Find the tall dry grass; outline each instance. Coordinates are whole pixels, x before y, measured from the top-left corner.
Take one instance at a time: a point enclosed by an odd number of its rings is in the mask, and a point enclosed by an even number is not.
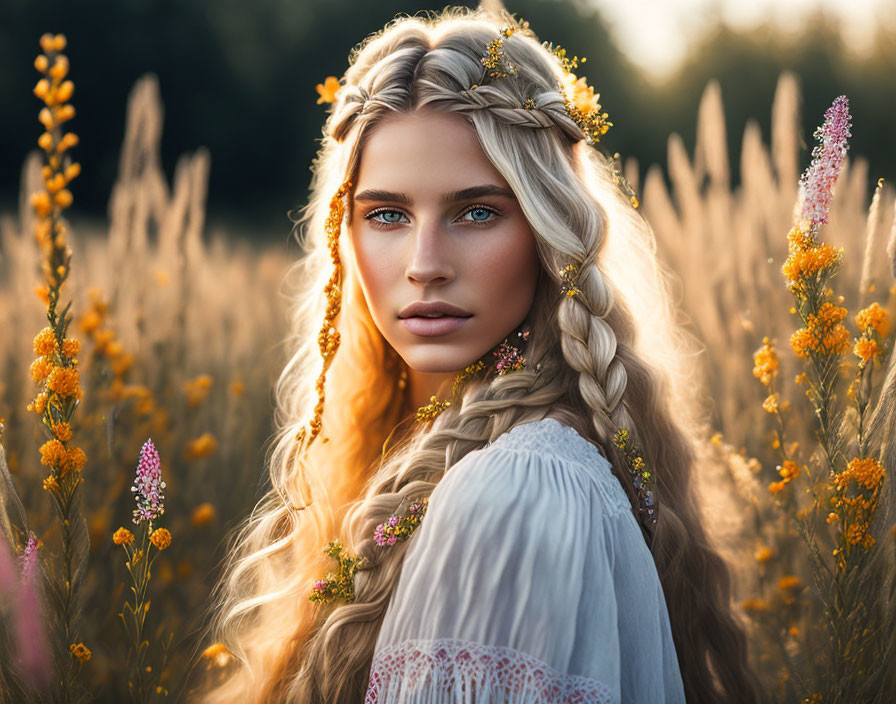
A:
[[[286,247],[257,248],[219,232],[206,233],[205,214],[210,157],[204,149],[180,157],[170,186],[159,162],[163,112],[156,78],[147,75],[135,84],[129,99],[118,176],[110,198],[107,232],[80,231],[68,222],[73,265],[66,289],[75,317],[71,332],[81,338],[81,376],[84,398],[73,429],[87,455],[82,501],[90,534],[89,567],[81,588],[85,617],[82,639],[92,652],[83,680],[107,702],[127,699],[125,644],[118,616],[128,575],[111,536],[116,527],[129,523],[133,502],[130,486],[143,442],[150,436],[161,454],[166,488],[166,523],[176,542],[156,561],[149,625],[150,640],[174,631],[174,656],[163,680],[173,695],[184,677],[202,610],[211,588],[224,530],[246,515],[258,493],[265,443],[272,429],[270,390],[285,358],[279,349],[288,304],[280,289],[289,262]],[[28,370],[32,338],[45,324],[45,306],[34,290],[40,282],[40,254],[33,234],[35,222],[29,196],[41,185],[40,158],[35,152],[23,164],[19,214],[0,219],[0,417],[5,418],[4,444],[15,486],[27,510],[30,527],[42,539],[48,560],[60,530],[42,483],[45,474],[38,451],[41,440],[33,414],[25,411],[36,391]]]
[[[775,701],[822,701],[814,696],[834,679],[825,666],[849,667],[848,656],[833,664],[821,655],[834,633],[822,629],[826,612],[814,551],[801,537],[800,522],[811,525],[811,513],[833,509],[814,504],[815,485],[803,476],[786,497],[774,486],[783,451],[810,464],[817,458],[817,425],[814,411],[796,377],[805,367],[790,348],[790,335],[802,325],[780,269],[788,256],[787,233],[801,212],[797,189],[801,161],[808,161],[806,139],[798,133],[800,98],[796,77],[783,73],[774,96],[771,139],[764,141],[757,123],[749,122],[743,136],[739,187],[732,188],[722,98],[718,83],[708,84],[698,110],[696,149],[690,158],[679,135],[669,136],[669,187],[657,166],[649,170],[643,190],[644,212],[655,231],[658,250],[676,274],[681,306],[706,348],[698,360],[703,377],[703,389],[715,435],[702,443],[699,489],[706,518],[736,574],[736,596],[750,630],[754,661]],[[872,188],[865,160],[860,157],[847,160],[835,188],[828,224],[821,229],[824,242],[845,248],[843,263],[830,285],[852,316],[872,301],[879,301],[893,321],[896,311],[893,240],[887,250],[888,232],[894,232],[894,189],[885,184]],[[877,529],[885,574],[893,575],[892,486],[896,414],[893,385],[896,372],[892,355],[874,364],[875,390],[869,410],[877,409],[875,436],[887,474]],[[753,356],[767,335],[777,345],[780,365],[776,390],[786,404],[786,433],[762,406],[768,392],[752,375]],[[893,615],[893,593],[867,584],[848,595],[852,604],[871,599]],[[839,402],[846,403],[846,386],[855,374],[857,358],[841,366]],[[857,415],[853,408],[842,419],[847,433]],[[824,547],[826,537],[812,533],[810,537]],[[893,668],[884,679],[896,688]],[[856,614],[836,613],[834,619],[854,618]],[[834,565],[830,549],[820,558]],[[888,363],[890,380],[879,383]],[[824,701],[849,701],[828,696]]]

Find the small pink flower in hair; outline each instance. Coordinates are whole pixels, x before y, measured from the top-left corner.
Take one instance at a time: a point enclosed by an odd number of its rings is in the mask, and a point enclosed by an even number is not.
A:
[[[375,543],[380,547],[391,546],[397,542],[408,539],[422,520],[428,503],[427,497],[412,503],[408,508],[408,513],[403,516],[393,515],[386,521],[376,526],[373,538]]]

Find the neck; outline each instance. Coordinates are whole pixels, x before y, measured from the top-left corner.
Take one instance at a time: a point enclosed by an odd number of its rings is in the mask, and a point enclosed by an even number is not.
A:
[[[441,400],[446,400],[457,372],[419,372],[409,368],[409,397],[413,412],[430,402],[430,398],[434,395]]]

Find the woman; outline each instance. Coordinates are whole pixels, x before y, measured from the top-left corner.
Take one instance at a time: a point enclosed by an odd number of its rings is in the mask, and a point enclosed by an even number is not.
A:
[[[616,172],[593,146],[609,126],[592,92],[563,51],[542,44],[505,12],[453,9],[427,18],[400,18],[357,48],[335,98],[314,172],[313,193],[303,219],[305,249],[295,325],[298,346],[277,387],[278,441],[270,457],[271,488],[234,539],[214,612],[213,635],[233,652],[233,665],[208,684],[206,701],[394,702],[750,702],[758,700],[742,633],[729,608],[729,574],[704,533],[691,482],[696,417],[684,395],[683,335],[675,326],[646,226],[616,185]]]

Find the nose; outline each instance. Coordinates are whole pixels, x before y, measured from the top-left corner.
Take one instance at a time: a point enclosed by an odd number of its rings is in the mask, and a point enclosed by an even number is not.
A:
[[[437,222],[428,222],[420,221],[410,239],[411,252],[406,269],[406,275],[409,281],[424,284],[437,284],[441,285],[449,282],[455,278],[455,269],[451,262],[450,249],[446,234]]]

